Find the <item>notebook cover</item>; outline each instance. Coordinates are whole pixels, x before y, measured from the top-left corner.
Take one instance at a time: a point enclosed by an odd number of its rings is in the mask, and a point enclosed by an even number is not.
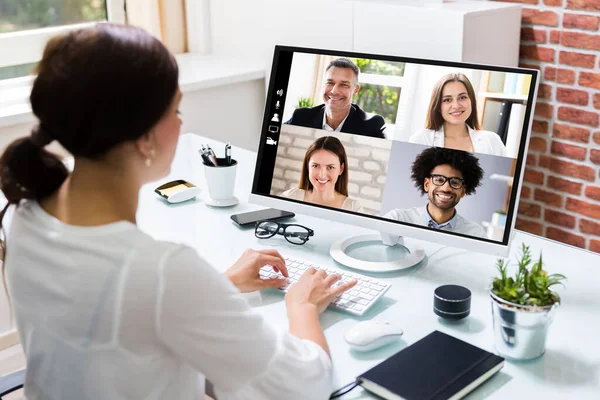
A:
[[[441,332],[435,331],[392,356],[357,378],[358,382],[366,389],[388,399],[425,400],[435,400],[448,399],[458,394],[464,389],[470,387],[470,389],[460,394],[462,397],[492,375],[493,373],[482,379],[486,374],[495,368],[499,371],[504,362],[503,358]],[[385,390],[372,390],[378,386]],[[479,378],[483,380],[474,385]]]

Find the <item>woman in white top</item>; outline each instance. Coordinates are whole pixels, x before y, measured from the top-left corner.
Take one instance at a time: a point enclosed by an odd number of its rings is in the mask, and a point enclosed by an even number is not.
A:
[[[331,286],[341,277],[310,269],[284,297],[290,322],[288,332],[268,325],[239,294],[284,284],[284,279],[261,280],[257,271],[266,264],[287,275],[286,263],[275,250],[248,251],[222,276],[190,247],[156,240],[138,230],[135,224],[139,190],[143,184],[164,177],[170,169],[180,131],[178,75],[176,60],[159,41],[137,27],[100,24],[50,39],[39,64],[30,99],[39,123],[30,136],[12,142],[0,159],[0,184],[9,204],[2,212],[1,219],[8,209],[13,217],[6,229],[5,264],[3,268],[20,338],[28,362],[24,390],[28,400],[114,399],[204,399],[204,376],[213,382],[218,399],[327,399],[331,390],[331,363],[318,316],[333,298],[353,285],[352,281],[332,290]],[[55,139],[76,158],[71,175],[59,160],[43,148]]]
[[[323,136],[309,146],[304,156],[300,180],[298,187],[290,189],[282,193],[280,196],[326,206],[359,212],[364,212],[359,202],[348,197],[348,180],[347,157],[344,147],[338,138],[331,136]]]
[[[409,142],[431,146],[451,148],[470,152],[481,153],[503,156],[507,155],[506,148],[497,134],[493,132],[481,130],[480,122],[478,122],[476,96],[472,85],[468,78],[462,73],[452,73],[444,76],[435,84],[431,97],[426,123],[426,130],[415,134],[409,138]]]

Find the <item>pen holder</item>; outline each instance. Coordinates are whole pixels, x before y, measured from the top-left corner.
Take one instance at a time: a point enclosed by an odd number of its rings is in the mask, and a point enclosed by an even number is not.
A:
[[[226,165],[226,158],[217,158],[217,166],[203,164],[204,168],[207,186],[210,197],[214,200],[229,200],[234,198],[234,190],[237,166],[237,160],[231,159],[230,165]]]

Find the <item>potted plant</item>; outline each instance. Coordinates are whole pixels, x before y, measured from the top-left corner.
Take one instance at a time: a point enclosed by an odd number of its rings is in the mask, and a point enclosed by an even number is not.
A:
[[[298,97],[297,102],[295,106],[296,109],[301,108],[313,107],[315,105],[314,104],[313,100],[309,97],[305,97],[301,96],[302,97]]]
[[[548,274],[543,268],[542,253],[537,261],[533,263],[530,247],[522,243],[521,254],[518,260],[518,268],[514,277],[508,275],[507,269],[508,265],[502,258],[497,261],[499,276],[493,279],[492,287],[490,291],[493,319],[494,341],[496,350],[506,358],[524,360],[531,359],[541,356],[545,351],[545,344],[548,330],[560,301],[560,296],[549,288],[557,284],[561,284],[566,277],[560,274]]]
[[[492,225],[497,226],[504,228],[506,224],[507,215],[505,211],[501,210],[498,210],[493,213],[492,218]]]

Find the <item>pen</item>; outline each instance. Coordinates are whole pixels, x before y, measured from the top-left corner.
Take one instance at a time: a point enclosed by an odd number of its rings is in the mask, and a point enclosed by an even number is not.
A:
[[[209,158],[214,165],[214,166],[218,166],[217,158],[214,152],[210,147],[211,146],[207,145],[206,150],[208,158]]]
[[[226,165],[229,166],[231,165],[231,147],[230,143],[227,143],[225,146],[225,151]]]
[[[200,149],[202,150],[198,150],[198,152],[201,156],[204,164],[208,165],[212,164],[212,162],[205,153],[204,150]]]

